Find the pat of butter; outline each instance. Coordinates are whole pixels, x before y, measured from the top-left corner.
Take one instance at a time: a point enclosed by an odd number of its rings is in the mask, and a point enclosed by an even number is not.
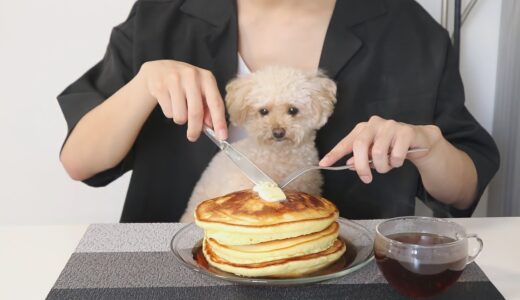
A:
[[[253,187],[253,191],[257,192],[262,199],[269,202],[274,202],[286,200],[286,197],[284,193],[280,187],[274,183],[270,182],[265,182],[258,184]]]

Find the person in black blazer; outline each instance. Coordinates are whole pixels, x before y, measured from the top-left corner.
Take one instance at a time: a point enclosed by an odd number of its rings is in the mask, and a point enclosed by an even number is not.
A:
[[[203,123],[211,125],[222,139],[228,136],[223,93],[226,83],[236,75],[238,53],[253,71],[269,64],[282,64],[309,70],[321,69],[338,83],[337,105],[327,124],[317,134],[316,144],[324,165],[344,163],[347,155],[354,154],[350,161],[355,162],[357,172],[324,172],[323,196],[333,201],[343,217],[355,219],[391,217],[414,214],[415,197],[419,197],[439,216],[467,217],[472,214],[485,188],[497,170],[499,163],[498,151],[492,138],[470,114],[464,104],[464,90],[448,33],[413,0],[283,0],[137,0],[127,20],[113,29],[106,53],[102,60],[64,90],[58,97],[69,131],[60,155],[61,162],[71,177],[92,186],[105,186],[129,170],[133,170],[120,222],[176,222],[183,212],[195,184],[217,149],[208,139],[198,139]],[[430,152],[404,157],[408,147],[428,147]],[[374,158],[375,170],[368,168],[368,157]]]

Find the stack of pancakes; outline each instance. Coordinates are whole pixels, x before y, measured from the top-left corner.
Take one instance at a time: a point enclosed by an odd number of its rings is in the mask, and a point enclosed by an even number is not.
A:
[[[199,203],[195,211],[196,224],[205,230],[203,245],[203,254],[210,265],[224,271],[243,276],[256,277],[295,277],[314,272],[331,264],[340,258],[346,250],[346,246],[338,236],[339,226],[336,221],[338,217],[338,211],[334,204],[325,199],[312,196],[305,193],[286,191],[286,201],[276,202],[267,202],[260,198],[257,193],[251,190],[244,190]]]

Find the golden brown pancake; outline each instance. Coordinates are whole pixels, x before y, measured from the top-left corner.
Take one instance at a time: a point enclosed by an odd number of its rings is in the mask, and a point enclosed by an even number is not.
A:
[[[346,252],[346,247],[342,240],[338,239],[339,227],[337,223],[338,211],[334,204],[323,198],[299,192],[285,191],[286,200],[278,202],[265,201],[253,190],[244,190],[199,203],[195,211],[196,224],[204,229],[203,254],[209,264],[216,268],[242,276],[263,277],[294,277],[314,272],[338,260]]]
[[[339,225],[335,222],[323,231],[281,240],[275,240],[257,244],[233,246],[234,245],[225,245],[218,242],[211,238],[206,239],[206,241],[214,253],[221,258],[230,262],[242,264],[258,263],[268,261],[287,258],[315,253],[323,251],[329,248],[334,242],[338,236]]]
[[[213,199],[204,201],[198,205],[195,211],[196,224],[206,230],[206,236],[226,245],[242,245],[255,244],[272,240],[289,238],[321,231],[330,226],[338,218],[338,211],[334,204],[323,198],[303,193],[291,191],[285,191],[287,199],[280,202],[268,202],[259,197],[257,193],[251,190],[244,190]]]
[[[317,253],[259,263],[247,264],[236,264],[223,259],[217,256],[207,242],[203,242],[203,252],[209,264],[221,270],[243,276],[256,277],[296,277],[311,273],[321,269],[331,264],[340,258],[346,250],[346,246],[340,239],[336,239],[332,246],[325,250]]]

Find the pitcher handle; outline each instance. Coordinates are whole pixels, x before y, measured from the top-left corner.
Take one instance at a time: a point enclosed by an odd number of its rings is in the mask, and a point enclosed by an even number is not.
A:
[[[481,238],[476,234],[467,234],[466,237],[468,239],[473,238],[477,241],[479,245],[475,253],[475,254],[468,256],[468,258],[466,264],[467,265],[471,263],[475,260],[482,250],[483,248],[483,242]]]

